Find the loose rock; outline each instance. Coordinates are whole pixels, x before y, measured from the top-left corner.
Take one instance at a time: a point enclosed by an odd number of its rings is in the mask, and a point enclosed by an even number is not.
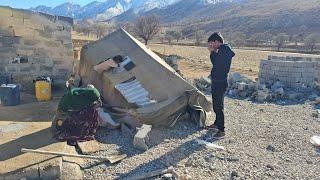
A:
[[[144,124],[138,131],[134,137],[134,147],[141,150],[148,150],[149,146],[148,148],[149,140],[149,132],[151,131],[152,127],[153,126],[147,125]]]
[[[266,149],[269,151],[274,152],[276,151],[275,147],[272,145],[268,145]]]

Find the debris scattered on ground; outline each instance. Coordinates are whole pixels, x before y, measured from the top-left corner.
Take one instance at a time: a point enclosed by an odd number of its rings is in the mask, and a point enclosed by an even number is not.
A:
[[[235,177],[239,177],[238,173],[236,171],[232,171],[231,174],[231,179],[234,179]]]
[[[211,94],[211,79],[208,77],[201,77],[200,79],[196,79],[195,78],[194,83],[198,89],[206,94]]]
[[[314,146],[319,147],[320,147],[320,136],[314,136],[312,137],[311,137],[310,141]]]
[[[256,89],[256,83],[253,81],[243,76],[239,73],[235,72],[236,73],[231,73],[229,76],[228,82],[229,84],[228,90],[228,94],[232,97],[246,98],[252,96]]]
[[[182,58],[176,55],[170,55],[164,58],[165,62],[171,66],[175,71],[181,75],[182,75],[180,71],[177,63],[179,59],[180,59]]]
[[[313,136],[313,138],[312,136],[310,140],[311,144],[313,144],[315,148],[315,150],[317,155],[320,155],[320,136]]]
[[[174,178],[174,176],[175,172],[174,175],[172,172],[174,171],[173,168],[174,167],[168,167],[170,168],[157,170],[150,172],[140,175],[134,177],[130,177],[129,179],[134,180],[142,180],[158,176],[163,175],[163,177],[167,177]],[[177,180],[178,178],[179,177],[175,177]]]
[[[272,145],[268,145],[266,149],[269,151],[274,152],[276,151],[276,148]]]
[[[100,150],[100,146],[98,142],[94,140],[90,141],[82,142],[77,142],[77,144],[82,154],[91,154],[99,151]]]
[[[315,106],[316,105],[320,105],[320,97],[316,97],[314,101]]]
[[[155,51],[153,52],[156,54],[164,60],[165,60],[165,62],[173,68],[179,75],[183,76],[180,70],[179,69],[178,64],[178,60],[183,59],[183,57],[176,55],[165,55]]]
[[[196,141],[199,145],[203,145],[207,148],[211,149],[224,150],[226,149],[222,146],[220,146],[216,144],[205,141],[198,139]]]
[[[307,100],[312,101],[315,106],[320,106],[320,96],[317,94],[316,89],[313,91],[307,91],[304,93],[300,92],[295,89],[291,88],[285,86],[283,82],[279,81],[280,80],[276,81],[272,84],[262,84],[258,81],[254,81],[243,76],[239,72],[234,72],[229,74],[228,80],[228,84],[227,95],[230,97],[234,98],[247,99],[259,102],[260,103],[270,102],[274,102],[278,104],[284,104],[292,102],[300,102],[303,100]],[[211,94],[211,82],[210,78],[204,77],[194,80],[195,86],[201,91],[206,94]]]
[[[319,110],[314,110],[312,113],[312,117],[317,118],[319,118],[320,113]]]

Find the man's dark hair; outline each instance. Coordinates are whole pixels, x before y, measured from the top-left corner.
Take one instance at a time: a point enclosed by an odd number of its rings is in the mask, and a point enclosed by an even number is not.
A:
[[[118,55],[112,58],[117,64],[118,64],[122,62],[123,62],[123,57],[120,55]]]
[[[213,41],[218,41],[222,43],[224,43],[223,37],[222,36],[220,32],[215,32],[208,38],[208,42]]]

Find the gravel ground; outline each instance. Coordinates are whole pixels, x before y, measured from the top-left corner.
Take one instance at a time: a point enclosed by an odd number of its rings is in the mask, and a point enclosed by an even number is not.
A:
[[[130,135],[122,134],[120,130],[108,130],[102,129],[98,132],[97,139],[103,143],[102,150],[97,154],[102,155],[111,154],[119,151],[128,155],[128,158],[119,163],[114,165],[106,164],[100,164],[94,161],[87,161],[87,169],[84,169],[85,175],[85,179],[129,179],[133,176],[171,166],[180,174],[187,174],[193,179],[320,179],[320,155],[317,155],[309,140],[314,135],[320,134],[320,120],[312,117],[313,107],[307,103],[288,106],[284,106],[272,104],[255,104],[249,101],[226,98],[225,106],[226,124],[226,138],[215,143],[225,147],[225,150],[219,151],[215,149],[209,149],[199,145],[194,141],[198,138],[205,139],[213,133],[209,131],[197,129],[193,123],[186,121],[178,122],[174,128],[154,128],[151,133],[150,139],[152,146],[148,151],[142,152],[134,149]]]

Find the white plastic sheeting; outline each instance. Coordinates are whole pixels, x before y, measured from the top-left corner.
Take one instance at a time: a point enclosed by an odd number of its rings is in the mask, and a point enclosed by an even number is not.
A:
[[[140,107],[144,107],[151,104],[156,103],[156,101],[150,99],[150,95],[149,93],[142,85],[137,79],[136,79],[132,81],[119,84],[118,83],[115,87],[124,97],[127,101],[128,103],[132,103],[137,105]]]

